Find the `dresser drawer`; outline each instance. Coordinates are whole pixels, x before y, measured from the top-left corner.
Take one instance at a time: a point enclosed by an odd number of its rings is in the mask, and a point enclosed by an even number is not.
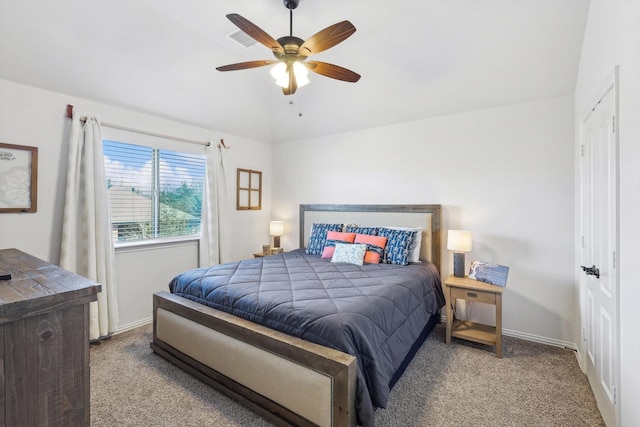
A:
[[[495,293],[481,291],[477,290],[460,288],[450,287],[450,293],[452,301],[457,298],[464,299],[470,301],[480,302],[490,304],[496,304],[496,297]]]

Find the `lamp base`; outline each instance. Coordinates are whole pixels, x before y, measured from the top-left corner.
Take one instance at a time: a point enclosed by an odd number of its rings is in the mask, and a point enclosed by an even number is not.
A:
[[[457,277],[465,277],[465,254],[462,252],[455,252],[454,255],[453,259],[454,267],[454,276]]]
[[[274,236],[274,248],[279,248],[280,246],[280,236]]]

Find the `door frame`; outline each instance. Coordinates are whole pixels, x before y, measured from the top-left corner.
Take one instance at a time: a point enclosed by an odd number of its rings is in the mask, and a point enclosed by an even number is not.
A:
[[[578,183],[579,187],[578,214],[579,226],[577,231],[576,258],[580,265],[586,265],[586,249],[584,242],[586,223],[586,177],[585,158],[583,154],[583,147],[585,143],[585,124],[592,112],[603,98],[612,90],[614,98],[613,102],[614,113],[615,183],[613,203],[615,223],[614,228],[615,238],[614,249],[616,256],[616,266],[613,277],[616,289],[615,302],[616,307],[614,323],[616,330],[614,335],[615,339],[615,370],[614,375],[616,387],[615,408],[615,427],[619,427],[621,418],[620,375],[620,296],[619,287],[620,283],[619,262],[620,255],[619,203],[619,146],[619,66],[615,66],[613,71],[607,78],[604,84],[596,94],[587,110],[579,117],[578,126],[577,150],[576,155],[579,168]],[[577,358],[581,369],[586,375],[587,351],[586,341],[587,321],[587,303],[586,299],[587,277],[577,266],[576,273],[579,285],[578,294],[580,325],[577,348]]]

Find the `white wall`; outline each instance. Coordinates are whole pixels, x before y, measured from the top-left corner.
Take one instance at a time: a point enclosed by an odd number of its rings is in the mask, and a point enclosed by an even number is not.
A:
[[[473,232],[473,251],[466,256],[467,265],[472,258],[510,266],[508,282],[504,295],[503,326],[512,333],[560,345],[574,346],[573,325],[575,279],[573,273],[573,139],[573,97],[567,96],[528,103],[427,119],[349,133],[277,144],[273,151],[273,217],[287,221],[290,231],[283,239],[284,248],[298,247],[298,205],[302,203],[352,203],[359,204],[438,203],[443,205],[443,230],[459,227]],[[452,272],[451,252],[444,250],[442,273],[446,276]],[[488,307],[473,307],[477,316],[488,316]]]
[[[268,242],[268,222],[270,218],[271,172],[271,149],[270,145],[135,112],[120,108],[18,84],[0,79],[0,142],[38,147],[39,162],[38,173],[38,212],[30,214],[0,214],[0,248],[15,247],[54,264],[59,263],[64,191],[66,176],[67,150],[69,120],[65,118],[66,104],[72,104],[80,115],[95,115],[102,121],[144,130],[203,141],[210,140],[217,142],[222,137],[231,148],[225,152],[230,197],[233,243],[231,247],[231,259],[248,259],[253,252],[261,250],[262,244]],[[121,303],[120,323],[124,326],[151,317],[151,294],[158,290],[166,290],[173,271],[181,271],[194,266],[193,248],[186,245],[165,250],[154,249],[145,252],[119,251],[116,262],[124,267],[117,270],[119,299]],[[237,167],[262,170],[264,179],[263,210],[248,212],[235,210],[236,171]],[[146,270],[153,275],[145,281],[142,277]],[[159,277],[160,272],[165,272],[166,277]]]
[[[616,65],[620,66],[619,133],[619,262],[618,266],[619,280],[619,328],[620,382],[618,390],[620,418],[619,426],[639,425],[640,419],[640,371],[637,366],[640,359],[640,333],[638,329],[640,317],[637,305],[640,298],[640,282],[638,278],[638,267],[640,263],[640,75],[640,1],[609,1],[591,0],[575,94],[575,106],[576,120],[580,119]],[[577,320],[577,328],[581,323]]]
[[[152,321],[152,294],[158,291],[167,291],[169,280],[176,275],[186,270],[198,267],[198,241],[189,241],[179,243],[147,246],[122,248],[116,250],[116,278],[118,289],[117,295],[119,314],[119,330],[125,330]]]

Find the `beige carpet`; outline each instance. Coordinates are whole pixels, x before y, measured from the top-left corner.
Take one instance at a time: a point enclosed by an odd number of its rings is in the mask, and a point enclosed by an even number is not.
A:
[[[454,339],[450,346],[444,345],[444,325],[439,325],[421,348],[403,376],[392,391],[387,409],[379,409],[376,415],[377,426],[564,426],[604,426],[586,378],[579,369],[574,352],[504,336],[503,359],[494,358],[492,348]],[[175,426],[184,427],[271,426],[268,422],[151,352],[149,345],[152,330],[150,324],[122,334],[91,348],[91,423],[92,427]]]

